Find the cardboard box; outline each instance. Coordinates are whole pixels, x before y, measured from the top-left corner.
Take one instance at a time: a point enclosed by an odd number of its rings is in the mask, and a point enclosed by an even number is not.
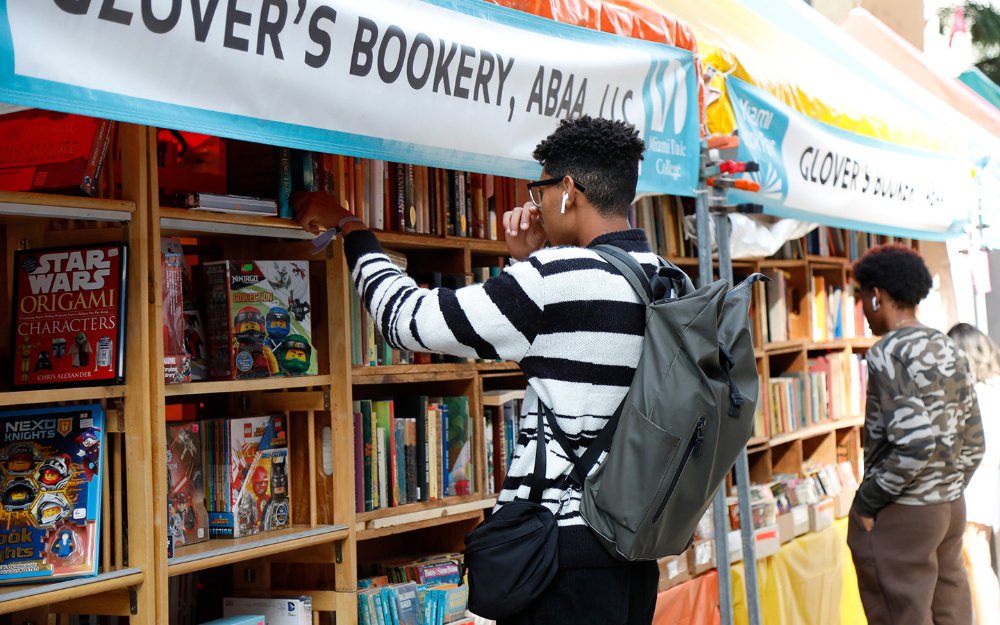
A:
[[[794,516],[791,511],[777,516],[777,524],[779,535],[779,539],[782,544],[786,543],[796,537],[795,530],[795,521]]]
[[[777,525],[772,525],[755,530],[755,555],[758,560],[767,557],[774,555],[780,551],[781,546],[780,533]]]
[[[810,506],[806,505],[792,507],[791,512],[794,524],[794,535],[797,537],[809,532],[811,527],[810,518]]]
[[[834,514],[836,518],[843,518],[849,515],[855,494],[856,494],[856,489],[848,488],[843,488],[835,498]]]
[[[829,497],[823,497],[817,503],[809,505],[809,523],[810,531],[817,532],[829,527],[834,522],[834,499]]]
[[[263,615],[267,625],[312,625],[312,606],[310,597],[304,596],[297,598],[225,598],[223,604],[223,613],[225,617],[244,615]]]
[[[772,525],[754,531],[754,554],[757,561],[775,554],[780,550],[781,544],[777,525]],[[730,559],[730,564],[742,561],[744,557],[741,532],[737,529],[729,532],[728,539]]]
[[[658,559],[658,564],[660,573],[658,591],[664,591],[692,578],[686,553],[675,556],[670,556]]]
[[[743,552],[741,530],[732,530],[728,532],[727,540],[730,564],[734,564],[743,560]]]
[[[715,549],[715,540],[714,539],[700,540],[695,541],[687,551],[688,563],[688,570],[692,576],[701,574],[709,570],[716,568],[717,564]]]

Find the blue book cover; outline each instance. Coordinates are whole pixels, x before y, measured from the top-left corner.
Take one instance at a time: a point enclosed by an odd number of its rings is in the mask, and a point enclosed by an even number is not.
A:
[[[449,410],[447,405],[443,401],[439,403],[441,419],[441,428],[438,430],[441,437],[442,455],[441,465],[441,498],[447,496],[450,484],[448,471],[449,465],[448,440],[447,434],[449,425]]]
[[[409,582],[395,587],[397,600],[398,620],[398,625],[421,625],[422,621],[418,593],[417,584],[413,582]]]
[[[0,551],[0,580],[7,582],[36,582],[45,580],[96,575],[99,553],[105,414],[102,405],[94,404],[0,411],[0,465],[5,479],[0,487],[0,543],[7,546]]]
[[[396,606],[395,595],[394,591],[392,587],[385,587],[380,590],[382,597],[383,609],[386,614],[388,624],[393,625],[398,625],[398,611]]]
[[[388,621],[385,618],[384,608],[380,592],[373,592],[371,596],[375,607],[375,611],[379,625],[389,625]]]

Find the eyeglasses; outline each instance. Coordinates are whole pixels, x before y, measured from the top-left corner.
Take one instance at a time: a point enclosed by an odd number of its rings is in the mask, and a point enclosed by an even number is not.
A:
[[[541,187],[553,185],[560,183],[565,178],[559,177],[535,181],[527,183],[530,201],[537,208],[541,208]],[[573,184],[575,188],[582,192],[586,192],[585,186],[574,180]]]

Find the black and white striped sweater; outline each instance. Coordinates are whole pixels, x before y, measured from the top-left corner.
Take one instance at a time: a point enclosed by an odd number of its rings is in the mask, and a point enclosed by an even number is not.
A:
[[[577,247],[544,248],[485,282],[458,289],[423,289],[390,262],[372,232],[356,230],[345,238],[347,257],[355,284],[381,332],[393,347],[406,350],[438,352],[465,357],[517,361],[529,382],[524,401],[519,436],[497,506],[515,499],[528,499],[534,466],[537,397],[553,410],[563,431],[581,455],[622,401],[630,385],[641,354],[645,308],[624,277],[590,249]],[[579,514],[581,491],[572,487],[568,478],[572,464],[546,426],[546,472],[542,502],[555,513],[560,529],[560,566],[591,566],[612,563],[605,550],[596,542]],[[590,245],[611,244],[631,253],[652,275],[657,261],[641,229],[603,234]]]

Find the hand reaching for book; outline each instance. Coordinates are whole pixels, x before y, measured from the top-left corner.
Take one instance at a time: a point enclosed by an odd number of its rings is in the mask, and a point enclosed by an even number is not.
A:
[[[291,202],[297,220],[304,230],[318,235],[321,229],[339,227],[343,235],[347,235],[350,231],[367,227],[361,219],[356,217],[346,208],[337,204],[336,198],[324,192],[299,192],[292,195]]]
[[[503,215],[503,224],[507,246],[511,257],[517,260],[522,260],[535,251],[543,247],[547,239],[539,209],[530,202],[526,202],[523,206],[514,208]]]

